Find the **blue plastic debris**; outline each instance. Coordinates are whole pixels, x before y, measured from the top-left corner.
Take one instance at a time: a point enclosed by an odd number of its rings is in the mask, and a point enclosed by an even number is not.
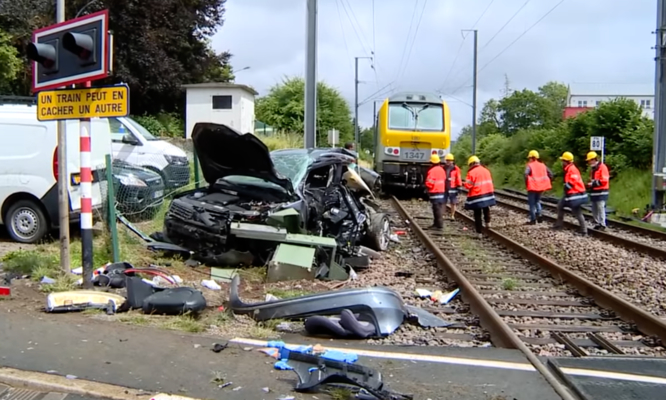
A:
[[[274,368],[278,370],[293,370],[293,367],[289,366],[287,362],[288,360],[286,359],[285,359],[277,361],[274,365]]]
[[[326,350],[320,357],[330,360],[343,362],[348,363],[355,363],[358,359],[358,355],[354,353],[348,353],[340,351],[334,350]]]

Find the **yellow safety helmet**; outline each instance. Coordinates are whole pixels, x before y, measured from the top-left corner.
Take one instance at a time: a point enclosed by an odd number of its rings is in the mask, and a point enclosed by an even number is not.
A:
[[[448,153],[445,157],[445,161],[454,161],[455,159],[454,160],[454,155],[452,153]]]
[[[597,158],[598,156],[596,152],[592,151],[588,152],[590,153],[587,153],[586,161],[589,161]]]
[[[528,158],[533,158],[538,159],[539,157],[539,153],[535,150],[530,150],[528,154]]]
[[[468,160],[468,165],[470,165],[474,163],[480,163],[480,159],[477,156],[473,155],[474,156],[470,156]]]
[[[560,158],[561,160],[566,161],[572,162],[574,161],[574,157],[572,153],[570,152],[564,152]]]
[[[430,158],[430,162],[434,164],[439,164],[441,160],[440,161],[440,157],[436,154],[432,154]]]

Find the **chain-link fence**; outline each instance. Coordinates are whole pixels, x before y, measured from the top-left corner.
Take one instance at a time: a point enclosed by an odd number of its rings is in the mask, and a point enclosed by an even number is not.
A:
[[[149,235],[156,231],[161,231],[164,217],[173,196],[184,191],[193,189],[204,184],[198,163],[195,157],[191,140],[179,139],[169,139],[165,141],[186,153],[186,157],[175,155],[167,149],[162,153],[130,155],[114,149],[114,154],[106,160],[108,165],[97,169],[96,177],[101,183],[102,206],[98,211],[96,217],[103,221],[113,231],[111,220],[117,220],[130,223],[144,234]],[[118,247],[117,238],[114,247]]]

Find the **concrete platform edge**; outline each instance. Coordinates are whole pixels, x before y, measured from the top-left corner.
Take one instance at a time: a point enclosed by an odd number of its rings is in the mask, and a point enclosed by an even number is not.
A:
[[[31,371],[27,371],[4,367],[0,367],[0,383],[12,387],[16,387],[29,389],[46,392],[56,392],[115,400],[135,400],[139,398],[146,399],[149,395],[151,400],[198,400],[193,398],[161,393],[150,394],[150,392],[114,385],[99,382],[77,379],[69,379],[64,376]]]

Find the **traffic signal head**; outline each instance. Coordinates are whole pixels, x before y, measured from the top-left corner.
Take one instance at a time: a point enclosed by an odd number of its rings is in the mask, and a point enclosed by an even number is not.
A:
[[[89,31],[78,33],[68,32],[63,35],[63,47],[68,51],[76,55],[81,61],[81,65],[86,65],[96,63],[95,54],[95,47],[96,29],[90,29]]]
[[[29,59],[38,63],[44,68],[44,74],[55,73],[58,71],[58,55],[57,57],[58,40],[56,39],[51,42],[39,43],[30,43],[27,48],[27,55]]]

